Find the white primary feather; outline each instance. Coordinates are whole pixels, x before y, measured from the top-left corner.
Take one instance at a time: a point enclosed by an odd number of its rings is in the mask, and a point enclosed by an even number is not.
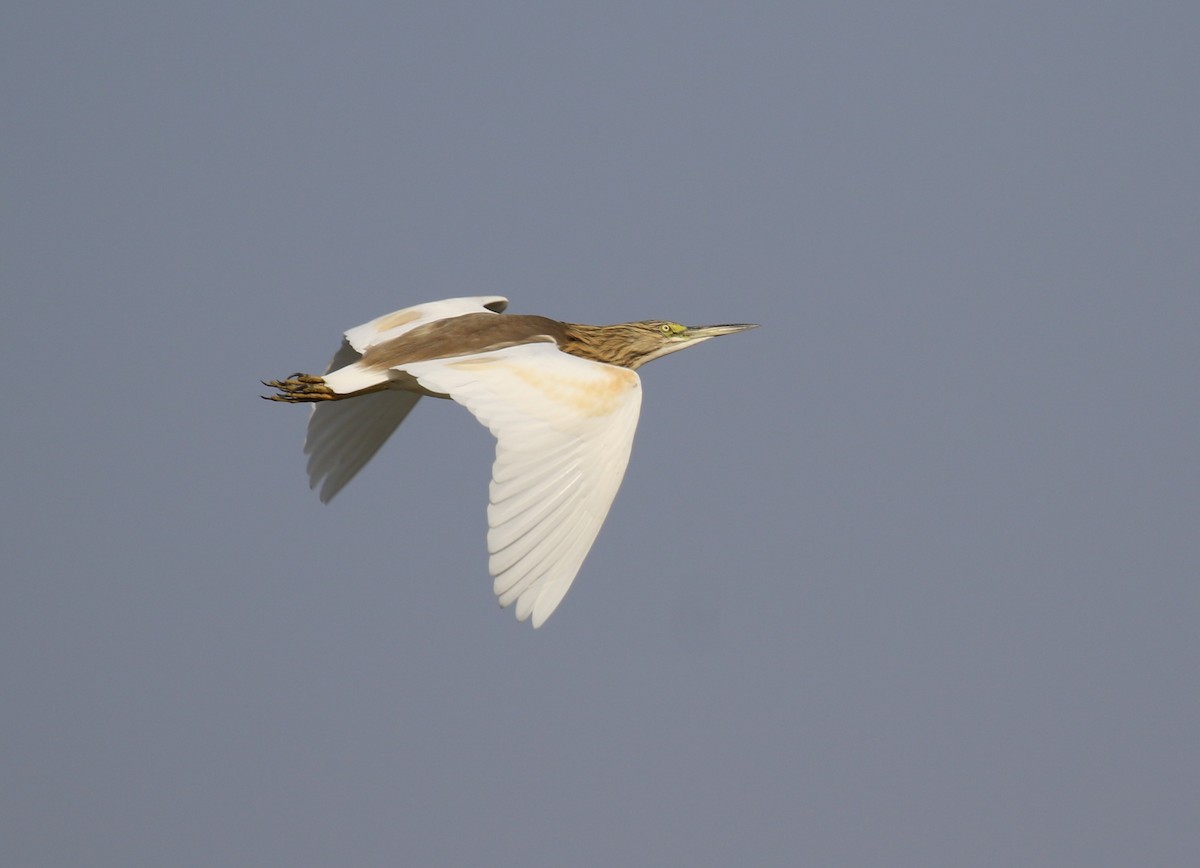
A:
[[[348,401],[327,401],[314,403],[304,448],[309,457],[307,468],[311,487],[318,488],[321,500],[327,503],[361,470],[413,408],[421,396],[415,392],[394,389],[360,396]],[[377,318],[347,331],[342,344],[326,370],[326,375],[342,374],[332,377],[332,387],[339,391],[356,391],[387,380],[386,374],[361,370],[356,364],[371,346],[392,340],[409,331],[437,320],[473,313],[498,313],[506,307],[508,301],[499,295],[450,299],[413,306]]]
[[[327,401],[316,404],[310,419],[304,450],[309,455],[307,469],[311,488],[319,488],[321,502],[329,502],[362,468],[378,450],[413,408],[421,396],[414,392],[387,390],[364,395],[345,401]]]
[[[406,364],[399,367],[431,392],[446,394],[465,407],[498,438],[488,507],[490,570],[502,606],[517,602],[516,617],[523,621],[532,616],[533,626],[538,628],[560,603],[583,563],[613,502],[627,466],[641,403],[640,379],[633,371],[564,354],[552,342],[516,346],[469,356]]]

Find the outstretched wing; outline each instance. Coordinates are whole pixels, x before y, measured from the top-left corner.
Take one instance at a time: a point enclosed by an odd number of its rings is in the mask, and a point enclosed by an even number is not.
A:
[[[448,395],[464,406],[498,439],[488,508],[490,569],[501,606],[516,602],[516,617],[539,627],[561,602],[587,555],[613,502],[627,466],[641,403],[640,379],[634,371],[567,355],[548,342],[510,347],[470,356],[406,364],[402,368],[429,391]]]
[[[416,392],[388,390],[359,396],[349,400],[316,402],[310,417],[304,450],[309,456],[307,467],[311,488],[318,488],[321,501],[328,502],[359,472],[410,412],[420,397]],[[382,316],[346,332],[341,346],[326,369],[326,373],[341,369],[359,360],[369,347],[392,340],[416,328],[438,320],[473,313],[500,313],[507,305],[507,299],[496,296],[450,299],[417,305]]]

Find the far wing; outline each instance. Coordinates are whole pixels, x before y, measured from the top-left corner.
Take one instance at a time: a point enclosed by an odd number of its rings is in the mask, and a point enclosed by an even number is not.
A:
[[[398,390],[389,390],[356,397],[350,400],[314,402],[304,449],[309,458],[307,467],[311,488],[318,488],[321,501],[328,502],[361,470],[413,408],[420,396],[416,393]],[[393,339],[415,328],[440,319],[471,313],[488,312],[498,313],[506,308],[507,300],[497,295],[442,300],[409,307],[377,318],[346,332],[341,346],[326,369],[327,374],[357,362],[370,346]]]
[[[640,379],[633,371],[564,354],[552,344],[540,343],[512,347],[476,355],[409,364],[402,367],[430,391],[445,394],[469,409],[498,439],[488,509],[490,570],[501,606],[517,602],[516,616],[521,622],[532,616],[534,628],[540,626],[561,602],[587,555],[613,502],[627,466],[641,403]]]
[[[420,398],[420,393],[396,390],[386,390],[363,395],[348,400],[317,402],[310,417],[304,448],[309,457],[307,467],[311,488],[319,488],[320,501],[328,502],[361,470],[408,414]]]
[[[345,341],[361,355],[371,346],[390,341],[405,333],[432,322],[473,313],[501,313],[507,306],[507,299],[495,295],[448,299],[417,305],[387,314],[345,332]],[[353,357],[350,362],[358,360]]]

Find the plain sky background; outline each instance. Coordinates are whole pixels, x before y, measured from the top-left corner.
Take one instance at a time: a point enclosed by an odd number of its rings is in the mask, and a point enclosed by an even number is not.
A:
[[[0,494],[0,862],[6,866],[653,865],[1121,866],[1194,864],[1200,840],[1200,7],[1195,2],[11,3],[0,13],[2,341],[7,386]],[[458,405],[426,400],[364,473],[327,508],[307,488],[300,449],[307,411],[260,401],[258,379],[324,367],[344,329],[413,302],[492,292],[510,297],[512,311],[597,323],[647,318],[764,324],[645,367],[643,415],[629,470],[606,526],[562,608],[536,633],[496,606],[486,571],[485,508],[492,440]]]

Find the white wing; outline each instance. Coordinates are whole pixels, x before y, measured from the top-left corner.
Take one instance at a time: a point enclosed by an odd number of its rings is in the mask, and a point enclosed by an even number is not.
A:
[[[311,488],[319,488],[321,502],[329,502],[365,465],[408,414],[420,398],[419,393],[395,390],[388,390],[368,394],[342,401],[326,401],[315,404],[308,426],[304,450],[309,455],[307,469]]]
[[[307,468],[311,487],[318,488],[321,501],[328,502],[360,471],[414,407],[420,396],[414,392],[390,390],[360,396],[350,400],[318,402],[313,405],[304,450],[309,456]],[[369,347],[395,338],[422,325],[438,320],[470,313],[500,313],[507,305],[507,300],[497,295],[443,300],[414,306],[382,316],[346,332],[342,345],[329,364],[326,373],[344,368],[359,360]]]
[[[497,296],[483,296],[449,299],[421,304],[390,313],[345,332],[345,339],[360,355],[373,345],[390,341],[409,331],[435,321],[473,313],[501,313],[507,306],[507,299]]]
[[[490,567],[501,606],[517,602],[516,615],[521,622],[532,616],[534,628],[540,626],[561,602],[594,542],[619,487],[627,465],[641,404],[640,380],[634,371],[563,354],[553,344],[539,343],[511,347],[477,355],[409,364],[401,367],[429,391],[446,394],[465,407],[498,438],[488,507]]]

